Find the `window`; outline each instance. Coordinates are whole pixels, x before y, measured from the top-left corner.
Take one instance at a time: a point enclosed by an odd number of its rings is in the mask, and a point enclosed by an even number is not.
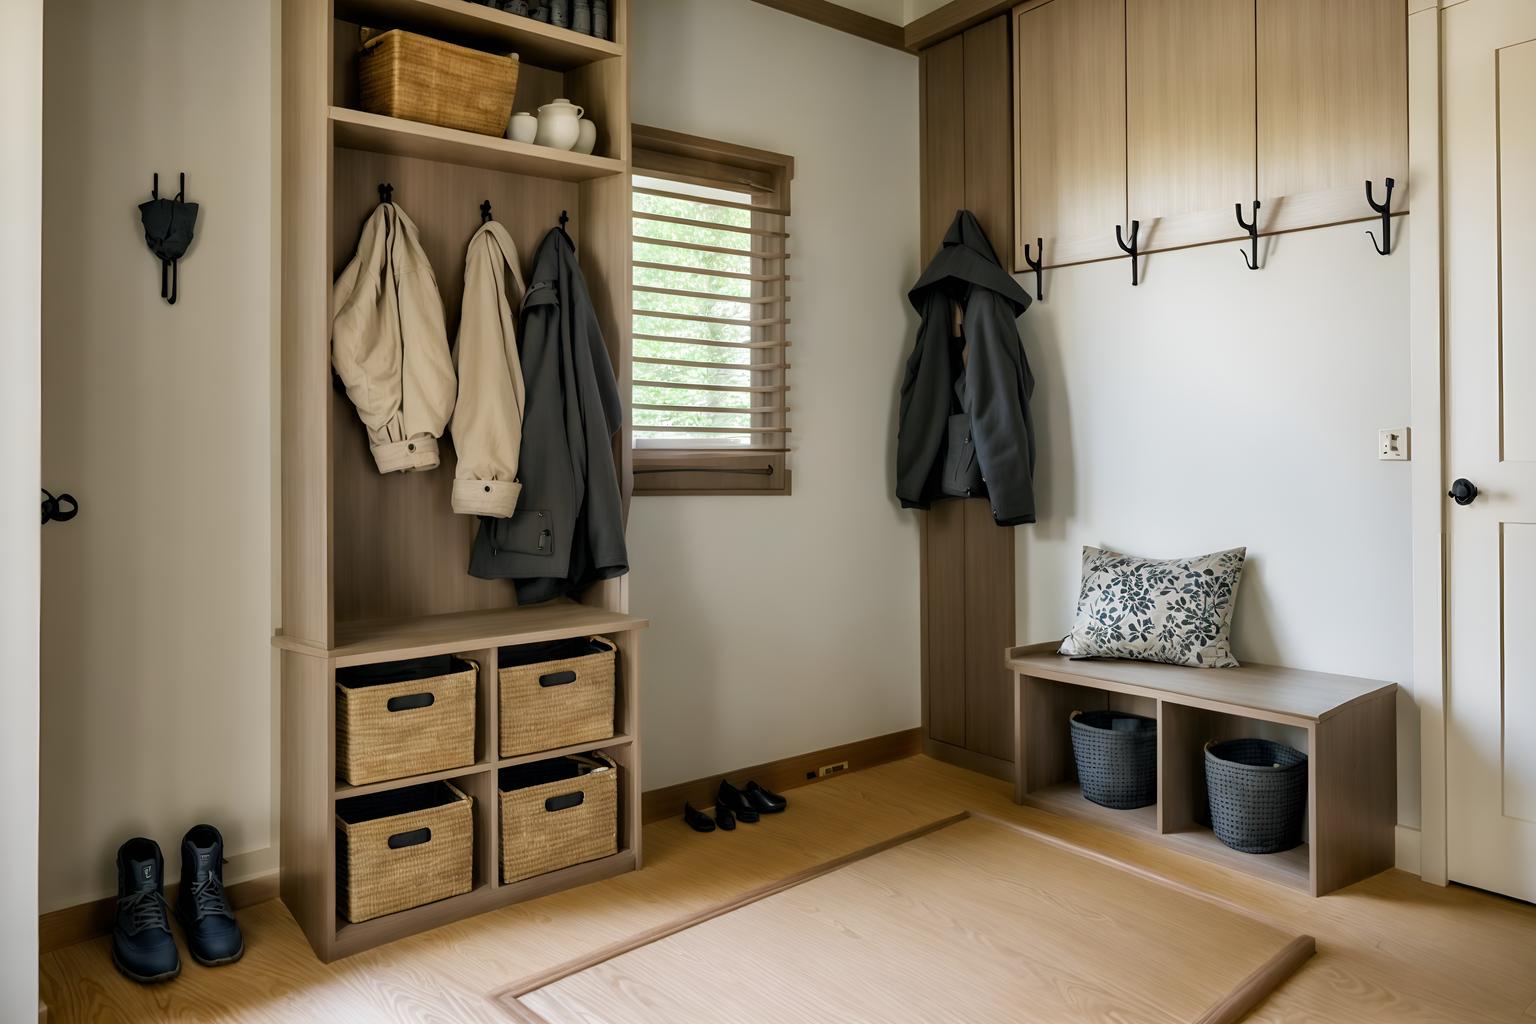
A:
[[[637,125],[633,129],[634,159],[633,208],[632,419],[635,494],[789,494],[789,452],[788,215],[793,162],[789,157]]]

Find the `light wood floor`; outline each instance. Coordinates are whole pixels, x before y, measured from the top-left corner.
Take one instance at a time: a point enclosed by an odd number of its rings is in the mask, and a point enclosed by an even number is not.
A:
[[[244,961],[232,967],[204,969],[188,962],[175,983],[146,989],[120,978],[111,967],[105,938],[49,954],[42,959],[42,990],[53,1021],[426,1022],[507,1022],[487,996],[521,979],[819,863],[964,810],[990,814],[1050,832],[1235,902],[1283,930],[1315,935],[1319,954],[1250,1018],[1275,1024],[1420,1024],[1532,1024],[1536,1019],[1536,908],[1472,891],[1432,887],[1393,871],[1319,900],[1159,847],[1148,840],[1012,804],[1008,785],[923,758],[915,758],[792,791],[789,813],[733,832],[696,835],[674,820],[646,827],[647,867],[642,871],[444,928],[330,965],[319,964],[281,903],[268,903],[240,912],[250,948]],[[701,964],[698,983],[719,988],[722,981]]]

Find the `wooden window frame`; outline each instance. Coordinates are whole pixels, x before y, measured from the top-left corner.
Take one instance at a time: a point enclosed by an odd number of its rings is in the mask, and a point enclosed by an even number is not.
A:
[[[753,413],[751,423],[765,443],[764,448],[729,450],[641,447],[631,440],[634,496],[723,495],[789,496],[792,492],[788,413],[790,408],[787,375],[790,346],[786,301],[753,304],[753,318],[783,321],[779,326],[752,326],[750,337],[753,343],[783,340],[782,346],[751,349],[752,364],[777,364],[779,369],[754,371],[753,385],[782,387],[782,401],[776,411]],[[752,204],[774,212],[752,213],[751,228],[768,232],[785,232],[795,160],[789,156],[637,124],[632,127],[633,174],[752,194]],[[770,234],[753,238],[753,249],[778,254],[774,258],[753,258],[753,275],[783,277],[775,282],[752,280],[751,299],[786,296],[790,278],[786,238]]]

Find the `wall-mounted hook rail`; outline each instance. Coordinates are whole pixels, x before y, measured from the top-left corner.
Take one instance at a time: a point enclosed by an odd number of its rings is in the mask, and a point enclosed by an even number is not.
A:
[[[480,206],[480,215],[482,224],[486,223],[492,220],[492,205],[487,198]]]
[[[1122,232],[1122,226],[1117,224],[1115,228],[1116,241],[1122,251],[1130,256],[1132,272],[1132,286],[1139,286],[1138,248],[1139,220],[1131,220],[1130,241],[1127,245]]]
[[[394,185],[387,183],[379,183],[378,190],[379,200],[381,204],[388,204],[393,202],[393,197]]]
[[[1036,254],[1032,257],[1029,243],[1025,242],[1024,253],[1025,262],[1036,277],[1036,300],[1043,300],[1043,277],[1042,273],[1043,257],[1043,238],[1038,237],[1035,244]]]
[[[1252,253],[1252,257],[1247,253],[1241,253],[1245,264],[1251,271],[1260,269],[1258,261],[1258,212],[1261,206],[1260,201],[1254,200],[1252,204],[1252,220],[1245,220],[1241,203],[1234,203],[1238,226],[1248,234]]]
[[[50,522],[66,522],[73,519],[78,514],[79,508],[77,500],[68,493],[62,493],[56,496],[44,488],[40,490],[44,497],[41,503],[41,523],[45,525]]]
[[[1395,185],[1395,179],[1391,177],[1385,178],[1386,198],[1384,203],[1377,203],[1374,197],[1373,181],[1367,180],[1365,184],[1368,203],[1374,211],[1381,215],[1382,223],[1382,238],[1379,242],[1373,232],[1367,231],[1379,255],[1387,256],[1391,254],[1392,247],[1391,238],[1391,207],[1392,195]]]

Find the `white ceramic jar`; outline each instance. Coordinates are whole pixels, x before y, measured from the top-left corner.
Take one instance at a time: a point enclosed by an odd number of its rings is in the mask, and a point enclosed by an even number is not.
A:
[[[591,155],[594,151],[597,137],[597,131],[595,123],[589,119],[582,117],[579,122],[579,132],[578,139],[574,148],[574,152]]]
[[[562,150],[571,150],[580,138],[580,120],[584,113],[583,107],[569,103],[568,99],[561,98],[539,107],[537,133],[534,140],[536,144]]]
[[[521,112],[512,114],[506,136],[510,140],[530,144],[534,142],[538,131],[538,120],[532,113]]]

